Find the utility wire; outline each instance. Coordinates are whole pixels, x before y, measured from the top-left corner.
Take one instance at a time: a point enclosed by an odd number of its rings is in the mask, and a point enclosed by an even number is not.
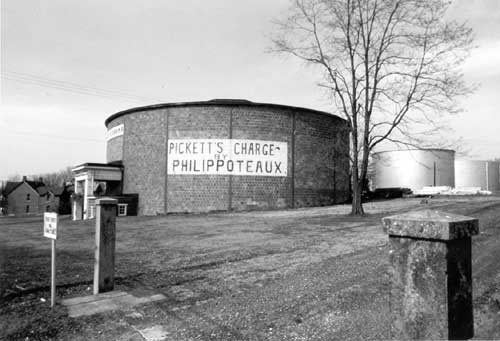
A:
[[[5,131],[1,133],[7,135],[18,135],[22,136],[39,137],[57,138],[58,139],[70,140],[87,141],[98,142],[102,143],[105,142],[105,139],[80,138],[78,137],[61,136],[55,135],[43,134],[27,132],[9,131]]]
[[[134,102],[139,102],[139,100],[127,98],[121,96],[102,94],[104,93],[98,93],[94,91],[85,91],[73,88],[63,87],[65,86],[59,86],[38,81],[34,81],[10,76],[2,75],[2,78],[13,81],[31,84],[31,85],[35,85],[64,91],[81,94],[95,96],[108,99],[117,99]]]
[[[152,98],[143,97],[141,96],[131,95],[121,91],[114,90],[100,89],[95,87],[87,86],[83,86],[79,84],[51,79],[43,77],[30,74],[25,74],[17,72],[11,71],[2,71],[3,78],[6,78],[39,84],[54,86],[58,88],[62,87],[63,88],[74,89],[79,91],[96,93],[100,95],[111,96],[117,96],[135,100],[151,100]]]
[[[13,71],[2,70],[1,77],[5,79],[46,87],[82,94],[96,96],[111,99],[122,99],[135,102],[149,102],[153,101],[155,102],[162,101],[155,98],[133,95],[117,90],[111,90],[82,85],[75,83],[51,79],[31,74],[27,74]]]
[[[16,76],[34,80],[52,83],[56,85],[67,86],[78,88],[85,90],[97,91],[109,94],[119,95],[135,99],[144,100],[158,100],[158,99],[150,97],[133,95],[119,90],[111,90],[99,88],[91,86],[84,86],[80,84],[70,82],[51,79],[37,75],[12,71],[4,70],[2,73],[8,76]]]

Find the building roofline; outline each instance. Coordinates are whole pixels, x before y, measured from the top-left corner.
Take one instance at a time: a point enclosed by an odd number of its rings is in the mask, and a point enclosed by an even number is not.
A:
[[[408,149],[402,149],[388,150],[376,152],[373,153],[373,155],[385,153],[395,152],[399,152],[418,151],[428,151],[432,152],[432,151],[436,152],[440,151],[457,153],[456,152],[456,151],[451,149],[439,148],[412,148]]]
[[[121,165],[112,164],[104,163],[86,163],[75,166],[71,169],[73,173],[74,172],[85,168],[95,168],[114,169],[123,169],[123,166]]]
[[[456,161],[469,162],[486,162],[490,163],[491,162],[500,163],[500,160],[497,161],[492,159],[479,159],[461,158],[457,158]]]
[[[29,181],[22,180],[16,183],[18,184],[14,186],[9,192],[5,192],[4,195],[7,196],[17,189],[19,187],[24,183],[26,183],[28,186],[30,188],[36,193],[39,195],[40,195],[36,189],[29,183]]]
[[[108,117],[105,121],[106,128],[110,122],[118,118],[127,114],[148,110],[176,107],[205,106],[244,106],[269,108],[298,110],[313,113],[324,115],[346,122],[347,121],[338,116],[327,112],[306,108],[279,104],[254,102],[242,99],[212,99],[214,100],[204,101],[182,102],[165,103],[136,107],[118,112]]]
[[[24,181],[19,181],[21,182],[17,182],[17,184],[8,191],[3,190],[5,191],[2,193],[6,196],[7,196],[20,186]],[[28,185],[31,187],[29,184]]]

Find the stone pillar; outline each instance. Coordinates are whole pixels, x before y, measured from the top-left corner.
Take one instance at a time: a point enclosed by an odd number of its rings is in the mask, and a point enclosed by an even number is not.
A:
[[[471,272],[471,236],[478,234],[478,219],[435,211],[427,210],[382,218],[384,231],[389,235],[390,248],[389,265],[391,280],[390,296],[391,328],[391,338],[400,340],[405,339],[467,339],[473,337],[472,277]]]
[[[96,200],[96,219],[95,254],[94,276],[93,293],[96,294],[113,290],[114,286],[115,245],[117,205],[117,200],[110,198],[101,198]]]

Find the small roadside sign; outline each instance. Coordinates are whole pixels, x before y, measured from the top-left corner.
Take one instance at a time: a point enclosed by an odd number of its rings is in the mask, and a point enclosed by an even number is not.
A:
[[[56,281],[55,277],[56,271],[56,246],[57,232],[58,222],[59,218],[57,213],[49,212],[44,212],[43,236],[52,239],[51,242],[51,307],[54,307],[56,298]]]
[[[43,233],[44,237],[46,237],[55,240],[57,239],[58,213],[46,212],[44,214],[44,220]]]

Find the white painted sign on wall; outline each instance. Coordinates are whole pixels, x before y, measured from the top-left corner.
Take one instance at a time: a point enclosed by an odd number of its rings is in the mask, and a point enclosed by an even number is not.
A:
[[[124,134],[124,124],[121,124],[111,128],[107,131],[106,140],[108,141],[116,137],[121,136]]]
[[[287,177],[288,150],[286,142],[254,140],[226,139],[175,139],[168,142],[168,161],[167,168],[168,174],[179,175],[236,175],[259,176],[270,176]]]

